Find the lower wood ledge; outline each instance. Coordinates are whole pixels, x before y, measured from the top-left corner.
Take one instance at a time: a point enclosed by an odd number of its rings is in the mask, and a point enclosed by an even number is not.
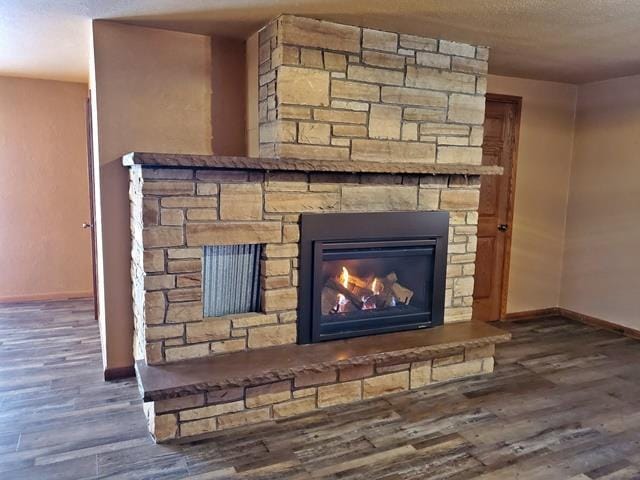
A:
[[[427,387],[431,384],[476,375],[491,373],[494,368],[495,344],[507,341],[511,338],[510,334],[487,324],[466,322],[427,329],[342,340],[310,345],[287,345],[234,353],[162,366],[148,366],[143,363],[137,363],[138,382],[145,398],[144,409],[150,431],[156,441],[161,442],[200,438],[218,431],[277,420],[339,405],[349,404],[390,394]]]

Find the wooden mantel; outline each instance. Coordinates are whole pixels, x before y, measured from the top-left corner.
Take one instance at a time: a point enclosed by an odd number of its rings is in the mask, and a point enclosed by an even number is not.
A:
[[[168,167],[253,170],[268,171],[284,171],[307,172],[394,174],[425,175],[501,175],[503,171],[502,167],[464,164],[431,164],[400,162],[375,162],[314,160],[283,158],[257,158],[233,156],[201,155],[133,152],[123,156],[122,161],[124,166],[140,165],[147,167]]]

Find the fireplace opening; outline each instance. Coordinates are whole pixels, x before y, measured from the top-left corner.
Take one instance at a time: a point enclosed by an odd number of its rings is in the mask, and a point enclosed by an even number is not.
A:
[[[411,329],[425,328],[442,324],[444,313],[444,301],[448,216],[447,212],[396,212],[386,213],[303,215],[301,219],[301,286],[300,290],[299,343],[306,343]]]

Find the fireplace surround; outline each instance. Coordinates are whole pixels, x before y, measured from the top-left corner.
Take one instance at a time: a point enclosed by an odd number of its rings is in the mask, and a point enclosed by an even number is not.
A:
[[[298,342],[302,344],[345,338],[429,327],[442,325],[444,318],[445,281],[449,218],[448,212],[378,212],[374,213],[302,214],[300,221],[300,275],[298,329]]]

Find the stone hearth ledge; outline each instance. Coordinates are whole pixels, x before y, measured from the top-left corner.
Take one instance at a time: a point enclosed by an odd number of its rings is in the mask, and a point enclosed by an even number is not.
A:
[[[510,341],[511,334],[485,323],[475,322],[462,322],[421,330],[416,330],[362,337],[305,345],[292,344],[244,351],[162,365],[151,366],[140,360],[135,364],[144,402],[168,399],[233,387],[247,387],[291,379],[304,374],[315,374],[343,367],[383,364],[397,364],[422,361],[453,354],[465,349],[493,345]]]
[[[221,169],[304,172],[361,173],[434,175],[500,175],[504,172],[501,166],[486,166],[482,165],[393,162],[311,160],[288,158],[258,158],[234,156],[199,155],[160,153],[131,152],[122,157],[122,162],[124,166],[140,165],[144,167]]]

